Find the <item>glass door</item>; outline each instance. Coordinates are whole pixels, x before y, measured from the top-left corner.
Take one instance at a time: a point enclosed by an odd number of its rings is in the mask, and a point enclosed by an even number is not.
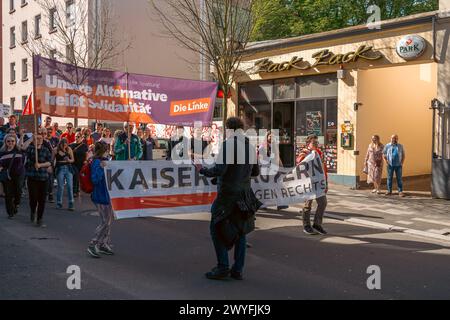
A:
[[[284,167],[292,167],[295,165],[294,140],[294,118],[295,102],[277,102],[273,104],[273,115],[272,128],[279,130],[280,141],[279,146],[280,157]]]

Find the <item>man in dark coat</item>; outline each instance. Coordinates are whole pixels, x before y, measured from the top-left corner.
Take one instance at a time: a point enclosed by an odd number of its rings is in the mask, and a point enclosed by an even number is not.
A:
[[[246,246],[246,234],[254,230],[254,214],[260,205],[254,196],[251,186],[251,176],[259,176],[259,168],[257,161],[256,149],[251,145],[249,139],[243,134],[243,123],[241,119],[233,117],[228,119],[226,123],[228,138],[224,141],[216,164],[211,168],[202,168],[198,166],[200,173],[208,177],[217,177],[217,197],[211,207],[212,214],[210,228],[211,235],[216,253],[218,265],[209,272],[205,274],[208,279],[222,280],[230,276],[235,279],[242,280],[242,273],[244,265]],[[235,250],[234,254],[235,262],[230,271],[229,268],[228,251],[234,246]],[[240,209],[243,205],[252,208],[244,213]],[[230,240],[230,230],[238,230],[234,233],[235,238]]]

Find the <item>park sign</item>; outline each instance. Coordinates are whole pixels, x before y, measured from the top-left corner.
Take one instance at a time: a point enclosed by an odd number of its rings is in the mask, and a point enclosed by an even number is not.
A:
[[[408,35],[401,38],[397,44],[397,54],[402,58],[406,60],[410,60],[415,59],[421,56],[425,51],[427,45],[425,39],[420,36],[416,35]]]
[[[33,67],[35,81],[34,85],[36,109],[38,114],[47,114],[51,116],[90,119],[110,121],[127,121],[152,124],[176,125],[193,126],[194,122],[200,122],[205,126],[211,125],[218,85],[217,82],[189,80],[136,74],[112,71],[87,69],[44,58],[35,55]]]

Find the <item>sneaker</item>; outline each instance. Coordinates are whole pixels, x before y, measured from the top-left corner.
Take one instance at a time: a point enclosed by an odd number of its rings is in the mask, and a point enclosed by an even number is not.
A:
[[[313,225],[313,229],[317,231],[318,233],[322,235],[326,235],[328,233],[321,227],[323,226],[317,225]]]
[[[405,197],[406,196],[404,192],[399,192],[399,196],[401,197]]]
[[[101,256],[99,254],[97,247],[94,245],[89,245],[88,249],[87,247],[87,252],[94,258],[101,258]]]
[[[242,272],[238,272],[238,271],[231,270],[230,275],[230,277],[236,280],[243,280],[243,277]]]
[[[56,208],[57,206],[57,209],[62,209],[63,208],[62,204],[57,204]]]
[[[42,228],[46,228],[47,226],[41,221],[37,221],[36,226],[37,227]]]
[[[303,229],[304,233],[308,234],[309,235],[315,235],[318,233],[309,225],[305,226]]]
[[[54,198],[52,194],[49,194],[48,197],[48,202],[50,203],[54,203],[54,201],[55,203]]]
[[[379,191],[377,189],[373,189],[372,192],[373,193],[377,193]]]
[[[205,274],[206,278],[214,280],[223,280],[227,278],[230,272],[230,270],[228,269],[223,269],[216,267],[209,272],[208,272]]]
[[[74,210],[74,205],[73,204],[69,204],[68,210],[70,211],[74,211],[75,209]]]
[[[114,253],[110,246],[106,244],[103,245],[98,248],[98,252],[103,254],[106,255],[114,255]]]

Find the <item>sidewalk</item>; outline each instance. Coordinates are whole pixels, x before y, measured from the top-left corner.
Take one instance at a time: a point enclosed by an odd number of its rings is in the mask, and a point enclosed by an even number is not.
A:
[[[387,231],[401,232],[450,242],[450,201],[437,199],[432,199],[427,191],[418,191],[410,192],[406,191],[407,197],[401,198],[395,193],[391,196],[372,194],[370,190],[352,190],[348,187],[336,185],[331,185],[330,188],[328,205],[326,213],[327,217],[365,226],[375,227]]]

